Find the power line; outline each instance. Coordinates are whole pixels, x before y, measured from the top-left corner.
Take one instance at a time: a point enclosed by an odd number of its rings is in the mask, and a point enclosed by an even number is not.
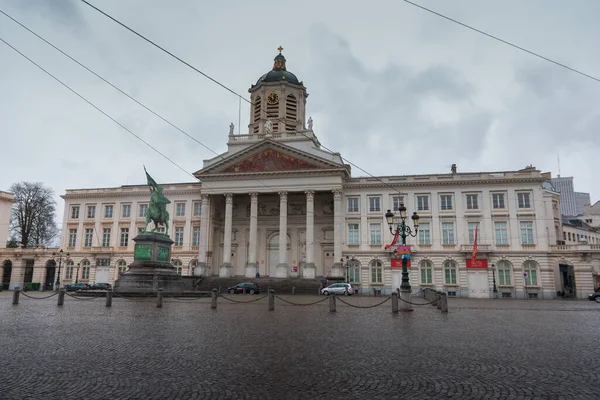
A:
[[[553,60],[540,54],[524,48],[515,44],[502,39],[498,37],[478,29],[459,21],[449,17],[430,9],[408,0],[404,0],[404,2],[421,9],[457,24],[500,42],[517,49],[539,58],[554,64],[591,79],[600,82],[600,79],[585,73],[569,66]]]
[[[164,52],[190,68],[231,93],[237,96],[252,106],[252,102],[233,90],[192,65],[154,42],[100,9],[85,0],[81,0],[82,2],[95,10],[141,38]],[[379,181],[385,185],[400,193],[401,193],[396,187],[386,182],[345,158],[339,157],[344,161],[368,175],[370,177]],[[293,130],[288,133],[297,133],[302,135],[309,139],[310,139],[307,134],[301,131]],[[321,145],[324,149],[332,153],[337,153],[322,144]],[[273,118],[277,120],[285,124],[284,118]],[[265,110],[261,105],[261,112]]]
[[[16,48],[0,37],[0,41],[12,49],[48,75],[77,96],[91,106],[132,135],[160,155],[187,174],[194,176],[171,159],[126,127],[101,109],[69,86],[34,61]]]

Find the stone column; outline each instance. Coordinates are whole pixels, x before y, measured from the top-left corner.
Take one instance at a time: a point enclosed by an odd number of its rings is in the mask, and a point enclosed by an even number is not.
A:
[[[342,255],[342,241],[344,230],[344,216],[342,210],[342,190],[340,189],[333,190],[334,204],[334,263],[331,270],[331,277],[343,277],[344,273],[341,261]]]
[[[200,232],[200,236],[198,260],[198,264],[193,273],[196,276],[202,276],[206,275],[208,271],[207,256],[209,235],[210,205],[210,195],[202,194],[201,197],[201,213]]]
[[[314,279],[316,276],[316,268],[314,262],[314,191],[310,190],[306,192],[306,262],[303,269],[303,278],[308,279]]]
[[[219,277],[227,277],[231,276],[232,267],[231,263],[232,233],[232,222],[233,200],[233,194],[229,193],[225,195],[226,199],[225,216],[224,236],[223,255],[223,262],[220,267],[219,273]]]
[[[250,221],[248,258],[246,267],[246,271],[245,276],[249,278],[255,278],[258,266],[257,261],[257,234],[258,200],[258,193],[250,193],[251,198]]]
[[[286,278],[288,275],[287,252],[287,192],[280,192],[280,219],[279,226],[280,224],[279,237],[279,262],[277,266],[276,277],[281,278]]]

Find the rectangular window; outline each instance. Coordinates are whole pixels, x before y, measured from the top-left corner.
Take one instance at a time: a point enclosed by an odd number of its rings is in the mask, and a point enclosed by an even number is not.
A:
[[[373,245],[381,245],[381,224],[379,223],[371,223],[370,225],[369,223],[370,237],[370,244]]]
[[[88,265],[84,265],[82,266],[81,279],[83,280],[87,280],[89,279],[90,271],[90,266]]]
[[[129,228],[121,228],[120,233],[120,242],[119,242],[121,247],[125,247],[128,246],[129,230]]]
[[[113,205],[105,205],[104,214],[104,218],[112,218],[113,214]]]
[[[66,270],[66,274],[65,279],[70,280],[74,279],[73,278],[73,269],[74,269],[73,265],[67,265]]]
[[[360,267],[356,265],[351,265],[348,269],[348,278],[349,282],[355,283],[356,282],[360,282]]]
[[[95,218],[95,211],[96,207],[94,206],[88,206],[87,209],[87,218]]]
[[[91,228],[86,228],[85,231],[84,243],[84,247],[91,247],[93,242],[93,229]]]
[[[348,204],[347,211],[347,212],[352,213],[360,212],[359,211],[359,199],[357,198],[348,198],[347,201],[347,206]]]
[[[448,267],[446,268],[445,269],[445,281],[447,285],[456,285],[457,280],[456,279],[456,270],[457,269]]]
[[[110,266],[110,260],[111,259],[107,258],[96,259],[96,266]]]
[[[193,226],[193,233],[192,242],[192,246],[199,246],[200,240],[200,226]]]
[[[184,227],[175,227],[175,231],[174,244],[176,246],[183,246],[184,236]]]
[[[470,210],[478,210],[478,195],[476,194],[467,194],[466,197],[466,201],[467,209]]]
[[[442,223],[442,236],[443,240],[442,244],[447,245],[451,245],[455,244],[454,237],[454,223]]]
[[[109,247],[110,245],[111,228],[103,228],[102,246],[105,247]]]
[[[479,226],[479,222],[469,222],[468,225],[468,230],[469,244],[474,244],[476,230],[478,230]],[[478,243],[482,242],[481,241],[478,232]]]
[[[71,218],[73,219],[77,219],[79,218],[79,214],[80,208],[79,206],[72,206],[71,209]]]
[[[448,211],[453,210],[452,199],[452,195],[440,195],[440,206],[442,211]]]
[[[201,216],[202,204],[201,202],[194,202],[193,205],[193,216],[199,217]]]
[[[68,246],[71,247],[75,247],[76,243],[77,231],[77,229],[69,229],[69,237]]]
[[[430,245],[431,243],[430,228],[430,224],[428,223],[421,223],[419,226],[419,244],[422,245]]]
[[[421,283],[424,284],[432,284],[432,269],[429,267],[422,267],[421,270]]]
[[[504,193],[495,193],[493,194],[492,195],[492,205],[494,209],[505,209]]]
[[[359,224],[348,224],[348,245],[359,245]]]
[[[524,244],[534,244],[533,227],[533,222],[529,221],[522,221],[521,223],[520,221],[521,237],[521,243]]]
[[[381,210],[381,198],[379,197],[369,197],[369,212],[380,212]]]
[[[507,223],[505,222],[495,222],[495,230],[496,244],[499,245],[507,245],[508,243],[508,236]]]
[[[124,204],[122,207],[122,218],[130,218],[131,212],[131,205],[129,204]]]
[[[426,195],[420,195],[418,196],[417,197],[417,210],[420,211],[429,211],[429,201],[428,203],[429,197]]]
[[[382,283],[383,281],[382,277],[383,271],[382,265],[378,262],[376,262],[371,268],[371,281],[374,283]]]
[[[404,200],[403,196],[394,196],[392,199],[392,203],[393,211],[398,211],[401,204],[402,206],[404,202]]]
[[[524,209],[528,209],[531,208],[530,195],[530,193],[517,193],[518,204],[518,208]]]
[[[184,203],[176,203],[176,216],[180,217],[185,216],[185,208],[186,204]]]
[[[145,218],[147,213],[148,205],[149,204],[140,204],[139,207],[139,212],[138,216],[141,218]]]

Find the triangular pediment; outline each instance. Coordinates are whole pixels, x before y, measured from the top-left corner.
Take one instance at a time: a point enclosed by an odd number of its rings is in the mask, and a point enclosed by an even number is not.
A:
[[[196,177],[213,175],[258,174],[272,173],[309,171],[318,171],[347,170],[345,165],[336,163],[301,150],[279,143],[268,140],[264,141],[223,159],[221,161],[195,173]]]

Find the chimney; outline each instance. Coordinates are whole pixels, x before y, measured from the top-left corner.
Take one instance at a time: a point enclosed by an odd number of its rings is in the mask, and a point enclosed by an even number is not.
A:
[[[457,168],[456,164],[452,164],[451,168],[451,172],[452,174],[456,174],[457,172]]]

